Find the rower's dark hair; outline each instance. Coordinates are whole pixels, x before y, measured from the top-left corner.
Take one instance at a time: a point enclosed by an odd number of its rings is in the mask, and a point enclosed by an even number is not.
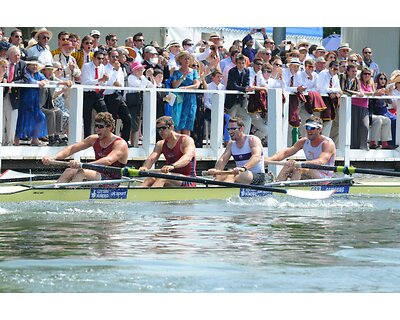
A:
[[[113,132],[115,128],[115,121],[113,118],[111,113],[107,112],[99,112],[95,117],[95,122],[104,122],[105,126],[113,128],[112,129]]]
[[[233,118],[231,118],[229,119],[229,123],[237,123],[238,126],[243,127],[245,126],[243,120],[241,118],[237,117]]]
[[[156,121],[156,124],[160,124],[158,123],[163,122],[168,126],[173,126],[174,124],[172,117],[168,116],[161,116],[163,117],[159,117]]]

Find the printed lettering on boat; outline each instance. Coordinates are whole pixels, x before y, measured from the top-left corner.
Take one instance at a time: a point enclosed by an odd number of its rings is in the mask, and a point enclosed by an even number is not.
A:
[[[129,188],[91,188],[90,195],[90,199],[127,199],[128,189]]]

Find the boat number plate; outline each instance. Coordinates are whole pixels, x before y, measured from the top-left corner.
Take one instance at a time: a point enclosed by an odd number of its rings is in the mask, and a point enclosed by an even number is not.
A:
[[[90,199],[126,199],[127,197],[128,192],[128,188],[91,188],[90,195]]]

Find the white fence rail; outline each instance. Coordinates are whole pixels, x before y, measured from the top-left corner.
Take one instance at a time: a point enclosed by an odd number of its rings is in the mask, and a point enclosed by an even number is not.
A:
[[[184,89],[143,89],[143,124],[142,128],[143,140],[141,146],[129,149],[129,160],[143,160],[152,152],[156,141],[156,91],[192,93],[212,93],[212,99],[210,144],[196,150],[198,160],[217,160],[224,150],[223,143],[223,119],[225,94],[243,94],[235,91],[199,90],[185,90]],[[352,161],[395,161],[400,160],[400,150],[373,150],[367,151],[350,149],[351,115],[351,97],[342,96],[340,101],[339,116],[339,139],[337,147],[337,157],[347,165]],[[270,155],[287,146],[289,128],[288,119],[288,98],[285,105],[282,104],[282,89],[270,89],[268,95],[268,147],[263,149],[266,155]],[[93,86],[73,85],[71,89],[70,102],[69,143],[80,141],[83,137],[83,92],[84,88],[131,90],[139,90],[135,88],[125,87]],[[61,147],[55,147],[1,146],[3,130],[0,130],[0,159],[40,159],[43,155],[55,154]],[[75,155],[74,159],[90,159],[94,158],[93,150],[87,150]],[[0,84],[0,95],[3,96],[3,90],[10,86],[25,87],[38,87],[37,85],[21,84]],[[3,128],[3,99],[0,99],[0,127]],[[400,142],[400,124],[397,120],[396,141]],[[295,156],[300,159],[304,157],[304,153],[300,152]],[[387,96],[383,97],[373,97],[378,99],[399,98]],[[53,84],[46,87],[55,87]]]

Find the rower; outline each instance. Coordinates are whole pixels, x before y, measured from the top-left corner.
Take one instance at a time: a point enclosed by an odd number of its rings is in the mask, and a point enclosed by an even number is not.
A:
[[[159,170],[163,173],[196,177],[196,161],[194,140],[190,136],[174,131],[174,123],[171,117],[167,116],[162,116],[156,120],[156,128],[162,140],[158,141],[155,146],[153,151],[145,161],[142,167],[139,168],[140,171],[147,171],[152,167],[162,154],[165,156],[166,164]],[[142,187],[153,187],[176,186],[196,186],[195,182],[188,182],[177,180],[172,180],[165,178],[160,178],[148,177],[143,181]]]
[[[336,148],[333,140],[328,137],[322,135],[323,121],[318,117],[312,116],[304,122],[307,136],[300,139],[292,146],[283,150],[279,151],[274,155],[265,159],[265,165],[268,165],[269,161],[280,161],[296,154],[299,150],[303,149],[306,159],[304,163],[320,165],[334,165],[336,157]],[[307,169],[296,166],[296,161],[292,160],[288,160],[285,164],[277,177],[278,181],[309,179],[322,179],[331,178],[333,175],[333,171]]]
[[[263,149],[261,141],[257,136],[244,134],[245,126],[241,118],[235,117],[237,118],[230,118],[228,124],[228,131],[230,135],[231,141],[229,141],[224,152],[216,163],[215,168],[208,170],[208,174],[216,176],[216,180],[230,182],[235,182],[244,184],[263,185],[265,181],[265,174]],[[223,170],[231,157],[232,155],[236,163],[236,167],[231,172],[231,174],[218,174],[218,170]]]
[[[51,165],[53,160],[61,160],[69,157],[77,152],[93,147],[95,154],[95,161],[90,163],[101,165],[118,167],[122,167],[126,166],[128,158],[128,146],[125,140],[113,133],[115,126],[115,121],[109,112],[99,112],[95,118],[95,129],[96,133],[89,136],[82,141],[68,146],[53,157],[43,157],[42,162],[46,165]],[[73,182],[78,182],[88,180],[105,180],[119,178],[118,174],[106,173],[100,173],[96,171],[88,169],[82,169],[79,161],[70,160],[70,168],[66,169],[57,181],[58,183]]]

